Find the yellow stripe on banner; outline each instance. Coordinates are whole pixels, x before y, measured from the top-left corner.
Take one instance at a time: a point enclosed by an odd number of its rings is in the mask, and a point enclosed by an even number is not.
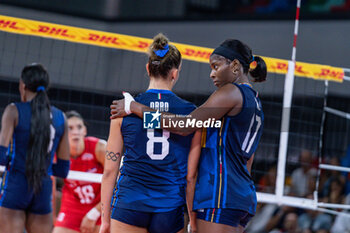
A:
[[[0,15],[0,30],[6,32],[43,37],[73,42],[93,45],[126,50],[145,53],[152,42],[152,39],[125,35],[88,29],[37,21],[18,18],[8,16]],[[300,62],[296,62],[295,75],[303,77],[341,82],[343,81],[344,73],[343,69],[329,66]],[[214,49],[178,43],[172,43],[179,49],[184,59],[200,62],[208,63],[210,55]],[[268,72],[282,74],[286,74],[288,70],[288,60],[277,59],[268,57],[263,57],[267,65]]]
[[[338,82],[343,82],[344,72],[345,71],[341,68],[324,65],[315,64],[300,62],[296,62],[295,69],[295,75],[297,76],[311,78],[319,80],[328,80]],[[282,74],[286,74],[288,70],[288,61],[286,60],[273,58],[263,57],[265,61],[267,66],[268,72],[273,73]]]

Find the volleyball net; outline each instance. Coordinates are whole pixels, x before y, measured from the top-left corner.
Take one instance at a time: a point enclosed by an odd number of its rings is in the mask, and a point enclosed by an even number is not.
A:
[[[350,141],[350,127],[348,110],[350,106],[345,100],[350,98],[345,92],[338,93],[339,89],[349,86],[349,69],[324,65],[301,62],[295,62],[293,88],[288,89],[291,106],[284,106],[285,92],[285,77],[288,73],[289,61],[263,56],[268,68],[268,81],[255,85],[262,101],[265,115],[265,125],[261,142],[256,153],[252,172],[252,176],[257,186],[259,202],[270,203],[324,211],[335,214],[339,212],[326,208],[350,208],[344,204],[340,207],[338,203],[325,203],[319,199],[321,179],[323,173],[339,170],[346,173],[350,170],[340,166],[326,164],[333,158],[343,156]],[[144,76],[146,59],[143,55],[152,41],[151,39],[31,20],[0,15],[0,41],[1,61],[0,66],[1,98],[5,100],[0,103],[0,111],[10,102],[19,101],[17,85],[21,70],[27,63],[40,62],[48,68],[52,84],[49,96],[52,103],[65,111],[74,109],[80,112],[87,121],[89,134],[106,139],[109,125],[109,106],[112,100],[121,95],[121,91],[140,92],[146,89],[148,81]],[[181,96],[199,105],[203,102],[214,89],[208,77],[210,69],[207,63],[213,49],[197,46],[178,43],[174,43],[184,57],[180,80],[174,90]],[[314,166],[316,173],[311,175],[314,179],[312,184],[313,198],[307,198],[296,195],[291,196],[292,184],[291,178],[293,171],[300,167],[299,156],[303,149],[311,151],[318,162]],[[99,183],[102,175],[70,171],[68,178]],[[288,114],[287,124],[282,120]],[[280,140],[287,135],[287,140]]]

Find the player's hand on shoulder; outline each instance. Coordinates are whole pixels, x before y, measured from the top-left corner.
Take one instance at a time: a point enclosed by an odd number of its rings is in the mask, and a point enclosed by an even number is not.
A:
[[[131,108],[130,110],[131,102],[135,101],[131,94],[127,92],[123,92],[124,99],[112,101],[112,105],[110,106],[111,110],[111,115],[110,119],[113,119],[126,116],[130,114],[131,114]]]
[[[124,109],[124,104],[125,100],[123,99],[119,100],[113,100],[112,104],[110,106],[110,112],[111,114],[110,119],[114,119],[122,117],[127,116],[127,115]]]

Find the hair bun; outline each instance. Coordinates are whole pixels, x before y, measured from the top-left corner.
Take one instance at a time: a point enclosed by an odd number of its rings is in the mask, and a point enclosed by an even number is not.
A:
[[[151,47],[152,50],[158,50],[163,49],[169,44],[169,40],[164,34],[160,33],[158,34],[153,38],[153,42],[150,47]]]
[[[168,38],[164,34],[160,33],[154,37],[152,43],[148,49],[148,71],[149,76],[154,77],[158,77],[167,78],[169,73],[172,68],[178,69],[181,63],[181,54],[175,46],[171,44]]]
[[[252,77],[254,82],[262,82],[266,80],[267,72],[266,64],[264,60],[260,57],[258,56],[254,56],[252,61],[249,66],[249,73],[251,77]]]

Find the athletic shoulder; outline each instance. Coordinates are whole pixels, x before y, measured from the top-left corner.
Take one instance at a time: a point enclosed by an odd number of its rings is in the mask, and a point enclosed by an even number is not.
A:
[[[14,119],[17,118],[18,114],[18,110],[16,105],[15,103],[11,103],[9,104],[8,104],[4,110],[3,115],[3,117],[6,113],[6,116],[12,118],[10,119]]]
[[[16,105],[16,103],[12,103],[8,104],[5,108],[4,112],[7,111],[9,113],[14,113],[18,111]]]
[[[226,106],[226,105],[230,105],[238,101],[242,101],[242,100],[244,93],[241,88],[238,84],[229,83],[224,85],[215,91],[211,96],[212,97],[213,97],[217,100],[216,103],[217,104],[221,107],[221,105]]]

